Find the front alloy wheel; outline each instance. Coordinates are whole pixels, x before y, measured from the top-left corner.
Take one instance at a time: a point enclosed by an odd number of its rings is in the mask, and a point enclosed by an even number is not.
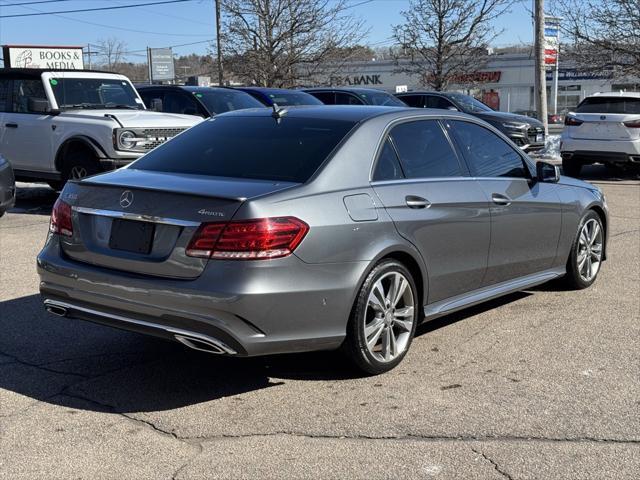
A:
[[[583,218],[578,229],[577,236],[574,242],[567,264],[567,273],[565,277],[566,284],[571,288],[578,289],[588,288],[595,281],[601,267],[604,251],[604,230],[601,218],[595,211],[589,210]]]
[[[401,361],[408,350],[414,335],[419,313],[417,290],[411,274],[402,264],[394,260],[386,260],[377,265],[368,276],[360,290],[349,321],[344,348],[358,368],[370,374],[379,374],[392,369]]]

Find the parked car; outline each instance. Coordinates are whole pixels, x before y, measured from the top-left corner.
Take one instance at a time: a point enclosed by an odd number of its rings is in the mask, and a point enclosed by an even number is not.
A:
[[[406,107],[406,104],[396,98],[392,95],[384,91],[375,89],[365,88],[329,87],[306,88],[303,91],[319,99],[323,104],[330,105],[366,105],[389,106]]]
[[[222,113],[239,109],[256,108],[264,108],[263,104],[244,92],[224,87],[207,87],[162,85],[136,86],[147,108],[160,112],[200,116],[206,118]]]
[[[562,124],[564,121],[564,114],[559,114],[547,113],[547,120],[549,125],[553,125]],[[523,115],[532,118],[538,119],[537,111],[533,110],[523,110],[514,112],[513,113],[517,115]]]
[[[258,109],[231,112],[205,121],[123,169],[68,183],[54,207],[47,241],[37,260],[41,292],[48,312],[174,339],[192,348],[220,354],[244,356],[343,348],[359,368],[373,375],[396,367],[408,350],[419,322],[562,276],[572,288],[586,288],[594,282],[605,256],[608,227],[607,206],[598,187],[559,175],[556,167],[540,161],[537,165],[496,129],[471,116],[455,112],[382,107],[326,106],[278,111]]]
[[[0,155],[0,217],[2,217],[6,211],[13,207],[15,203],[15,194],[16,196],[15,181],[13,171],[10,163]]]
[[[70,70],[0,69],[0,154],[10,162],[18,179],[46,181],[54,188],[59,188],[70,178],[76,179],[125,165],[201,120],[191,116],[169,115],[148,111],[127,77],[113,73]]]
[[[561,135],[560,150],[564,172],[571,176],[578,176],[583,165],[601,163],[610,166],[621,166],[640,165],[640,93],[624,92],[610,92],[597,94],[587,97],[577,106],[576,111],[568,114],[565,118],[565,127]]]
[[[247,93],[259,101],[264,105],[270,107],[275,103],[280,107],[311,105],[322,105],[323,103],[313,96],[299,90],[271,88],[253,87],[237,87],[237,89]]]
[[[475,116],[487,122],[502,132],[524,151],[529,152],[545,148],[545,136],[544,125],[539,121],[527,116],[504,112],[495,111],[483,103],[471,96],[452,92],[430,92],[416,91],[396,94],[397,97],[404,101],[407,105],[418,108],[432,108],[459,111]]]

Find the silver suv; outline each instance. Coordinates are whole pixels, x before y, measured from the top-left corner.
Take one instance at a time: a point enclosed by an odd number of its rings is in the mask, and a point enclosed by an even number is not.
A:
[[[10,162],[18,179],[27,180],[48,181],[52,187],[59,188],[70,178],[77,179],[125,165],[203,119],[194,116],[163,114],[146,110],[143,102],[126,76],[110,73],[82,71],[62,71],[31,69],[0,69],[0,154]]]

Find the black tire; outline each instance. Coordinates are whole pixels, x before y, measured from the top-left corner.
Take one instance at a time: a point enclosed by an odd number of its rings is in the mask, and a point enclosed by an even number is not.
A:
[[[53,190],[57,192],[61,191],[64,186],[64,182],[63,181],[59,181],[51,180],[52,181],[47,181],[47,183]]]
[[[94,153],[86,148],[73,148],[66,153],[62,164],[62,185],[71,179],[78,179],[90,176],[101,172],[102,169]]]
[[[562,169],[564,174],[571,177],[578,177],[582,168],[582,163],[572,159],[562,159]]]
[[[604,255],[604,241],[602,241],[601,257],[597,271],[590,280],[586,280],[580,273],[579,263],[580,245],[580,235],[586,223],[592,220],[596,221],[602,233],[602,239],[605,238],[603,225],[600,217],[594,210],[589,210],[582,218],[578,227],[567,263],[567,272],[564,278],[564,282],[567,288],[576,290],[588,288],[594,283],[601,268],[602,258]]]
[[[392,259],[382,261],[376,265],[366,278],[358,293],[348,322],[346,338],[342,348],[355,366],[366,374],[375,375],[386,372],[394,368],[401,362],[408,351],[412,342],[422,307],[419,301],[420,296],[417,290],[415,282],[409,270],[401,263]],[[404,336],[405,348],[394,358],[387,361],[380,361],[370,352],[366,342],[365,327],[367,315],[371,315],[372,309],[367,309],[369,296],[377,281],[394,278],[388,274],[400,273],[407,281],[413,304],[412,324],[410,329],[406,328],[401,331],[397,338],[400,339],[400,334]]]

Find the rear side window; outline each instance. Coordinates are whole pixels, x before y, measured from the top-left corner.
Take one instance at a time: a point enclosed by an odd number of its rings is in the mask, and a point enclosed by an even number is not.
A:
[[[373,177],[373,181],[393,180],[405,178],[404,176],[395,150],[389,138],[387,138],[384,144],[378,159]]]
[[[336,92],[336,98],[335,103],[338,105],[362,105],[366,103],[354,95],[348,93],[340,92]]]
[[[391,136],[396,147],[404,173],[407,178],[427,178],[461,176],[462,174],[458,158],[438,121],[434,120],[423,120],[400,124],[392,129]]]
[[[455,105],[450,101],[442,97],[434,96],[427,96],[427,108],[444,109],[448,109],[452,107],[455,108]]]
[[[398,98],[406,104],[411,107],[422,108],[424,105],[424,96],[420,95],[403,95],[399,97]]]
[[[460,121],[451,121],[452,129],[456,140],[468,161],[472,175],[479,177],[508,177],[525,178],[529,177],[522,158],[518,152],[498,136],[489,130],[473,123]]]
[[[284,117],[277,122],[270,116],[250,117],[221,116],[201,123],[153,150],[132,164],[133,169],[213,176],[272,180],[304,183],[309,179],[333,150],[355,125],[355,122],[325,119],[293,118]]]
[[[590,97],[582,101],[575,111],[578,113],[598,113],[621,114],[640,114],[640,98],[618,97]]]
[[[329,105],[337,104],[336,103],[336,101],[334,92],[309,92],[311,95],[315,97],[323,103]]]

